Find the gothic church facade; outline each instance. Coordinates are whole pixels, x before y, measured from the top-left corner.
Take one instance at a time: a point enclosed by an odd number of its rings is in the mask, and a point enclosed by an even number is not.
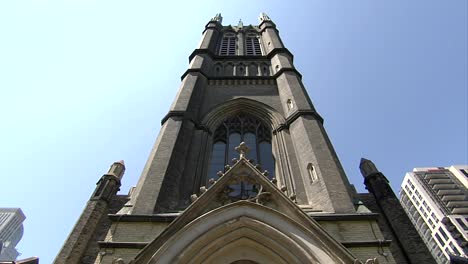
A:
[[[162,127],[137,185],[126,195],[116,195],[126,167],[122,161],[114,163],[107,174],[102,177],[78,221],[57,257],[55,263],[297,263],[435,263],[399,205],[398,201],[385,178],[370,161],[363,159],[361,165],[366,185],[373,194],[358,194],[348,180],[323,126],[323,119],[316,111],[301,81],[301,75],[294,67],[293,56],[284,45],[272,20],[265,14],[261,14],[259,25],[222,26],[222,17],[218,14],[207,23],[199,47],[189,56],[190,66],[182,76],[182,83],[170,110],[162,120]]]

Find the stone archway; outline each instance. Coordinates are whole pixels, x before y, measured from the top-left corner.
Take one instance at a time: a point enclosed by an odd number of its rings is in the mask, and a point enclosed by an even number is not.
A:
[[[257,118],[269,126],[273,130],[277,129],[280,126],[284,125],[286,121],[282,115],[277,111],[271,107],[261,102],[246,98],[235,98],[237,99],[230,100],[222,104],[216,106],[207,113],[202,119],[201,124],[206,127],[211,131],[214,131],[218,126],[225,118],[236,114],[240,112],[245,112]]]
[[[265,206],[245,201],[239,201],[211,211],[195,219],[174,234],[153,253],[148,263],[206,263],[210,264],[221,263],[277,263],[349,263],[355,260],[346,250],[323,234],[321,229],[315,230],[305,227],[291,218]]]

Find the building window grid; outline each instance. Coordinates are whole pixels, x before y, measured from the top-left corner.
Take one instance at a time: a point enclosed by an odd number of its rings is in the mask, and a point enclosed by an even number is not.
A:
[[[448,177],[446,173],[441,173],[440,171],[436,173],[432,172],[415,173],[416,179],[416,180],[420,182],[420,184],[423,188],[433,199],[437,201],[437,202],[444,211],[445,213],[450,214],[451,210],[446,206],[445,202],[441,200],[441,199],[437,194],[434,189],[429,186],[433,186],[429,183],[429,179],[431,175],[442,175],[446,177]]]
[[[468,225],[465,223],[463,218],[455,218],[455,219],[462,229],[463,230],[465,231],[465,234],[467,230],[468,232]]]
[[[431,236],[428,242],[428,248],[429,248],[431,253],[438,263],[445,263],[448,261],[443,256],[442,248],[437,244],[433,236]]]
[[[405,185],[405,191],[409,194],[407,195],[411,195],[412,194],[412,190],[411,190],[409,185]]]
[[[460,169],[460,170],[464,175],[467,179],[468,177],[468,172],[464,169]]]
[[[440,233],[444,239],[445,242],[449,240],[449,238],[445,231],[442,227],[442,226],[438,228],[440,229],[438,229]]]
[[[439,247],[442,249],[444,247],[445,243],[445,241],[443,240],[438,232],[436,232],[434,236],[435,237],[437,242],[438,242]]]
[[[431,216],[434,220],[436,223],[437,225],[439,222],[439,220],[433,211],[431,214]]]
[[[431,221],[429,221],[429,216],[427,221],[432,229],[434,230],[434,235],[431,239],[435,241],[434,237],[437,238],[437,250],[438,254],[437,254],[436,258],[439,263],[448,263],[449,256],[447,249],[450,247],[449,251],[455,253],[460,252],[458,248],[454,247],[456,250],[454,251],[450,246],[449,241],[454,238],[449,238],[445,241],[440,237],[446,235],[445,231],[439,232],[433,229],[437,226]],[[416,179],[422,182],[421,184],[424,189],[432,195],[436,200],[440,200],[440,198],[430,186],[427,178],[429,178],[428,175],[438,174],[450,178],[452,177],[445,172],[438,172],[436,173],[432,173],[416,174]],[[424,208],[426,209],[436,224],[439,224],[440,220],[427,204]],[[415,192],[411,197],[414,203],[419,204],[419,200],[423,200],[419,192]],[[448,213],[451,211],[446,207],[445,203],[440,203],[443,209]],[[415,208],[422,211],[423,206]],[[418,223],[412,219],[413,225]],[[408,186],[413,184],[408,180]],[[419,227],[418,232],[421,231]],[[416,210],[413,209],[415,213]],[[445,230],[444,228],[440,230]],[[462,255],[465,256],[465,254]]]
[[[418,199],[414,199],[415,205],[415,206],[419,208],[420,203]]]
[[[415,187],[413,183],[411,182],[412,181],[408,179],[408,184],[411,188],[413,191],[415,188]]]
[[[431,215],[437,223],[439,221],[434,213],[430,211],[430,207],[425,203],[421,204],[421,206],[417,206],[421,203],[419,201],[422,197],[419,192],[415,192],[412,196],[404,195],[402,200],[405,201],[402,205],[409,213],[411,222],[413,223],[416,228],[418,232],[431,246],[431,251],[439,263],[447,263],[449,257],[445,250],[447,246],[448,248],[447,242],[449,238],[447,236],[447,240],[444,240],[439,233],[440,232],[445,239],[446,237],[446,233],[441,231],[437,232],[436,227],[426,211],[427,209]],[[425,218],[420,216],[424,215]]]

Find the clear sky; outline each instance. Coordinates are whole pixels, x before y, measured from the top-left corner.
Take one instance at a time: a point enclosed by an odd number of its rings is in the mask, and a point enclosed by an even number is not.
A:
[[[304,83],[315,106],[325,120],[325,126],[349,179],[360,192],[365,191],[358,168],[360,157],[370,158],[389,179],[396,193],[405,173],[414,167],[468,164],[467,53],[467,0],[438,1],[375,0],[345,1],[133,1],[47,0],[23,1],[3,0],[0,5],[0,207],[21,207],[26,215],[24,236],[18,247],[24,257],[39,256],[42,263],[51,263],[79,216],[100,177],[114,161],[124,159],[127,169],[120,193],[127,193],[130,186],[135,185],[160,128],[160,120],[166,114],[180,84],[180,77],[188,65],[188,56],[198,44],[206,22],[218,12],[223,14],[223,24],[237,24],[240,18],[245,24],[257,24],[259,12],[266,12],[276,23],[286,47],[295,55],[295,65],[302,74]]]

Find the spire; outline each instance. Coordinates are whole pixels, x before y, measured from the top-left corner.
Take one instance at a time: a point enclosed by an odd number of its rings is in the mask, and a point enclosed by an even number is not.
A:
[[[379,173],[379,171],[376,167],[374,163],[370,160],[363,158],[361,158],[360,164],[359,166],[361,173],[365,178],[369,176],[374,174]]]
[[[222,23],[222,18],[221,13],[217,13],[210,21],[215,22]]]

